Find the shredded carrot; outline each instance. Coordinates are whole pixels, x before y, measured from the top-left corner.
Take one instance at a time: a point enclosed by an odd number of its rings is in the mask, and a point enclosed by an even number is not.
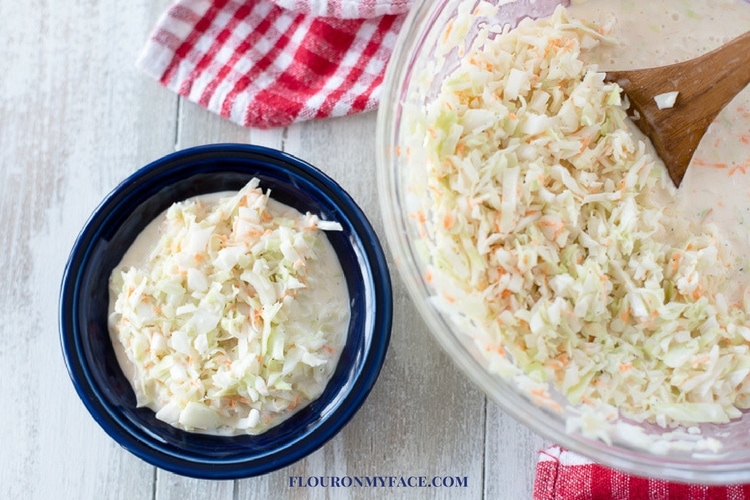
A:
[[[710,361],[710,356],[703,356],[692,361],[692,365],[693,367],[697,367],[698,365],[706,363]]]
[[[672,271],[676,271],[680,264],[682,260],[684,255],[680,252],[676,252],[672,254],[670,261],[670,268]]]
[[[548,393],[543,389],[539,388],[541,389],[535,389],[531,391],[531,395],[541,398],[545,398],[545,399],[549,397]]]
[[[295,409],[299,404],[300,403],[300,399],[299,395],[295,395],[295,399],[294,400],[288,407],[289,410]]]
[[[741,164],[743,165],[738,165],[734,167],[730,170],[729,175],[731,176],[738,172],[744,175],[745,174],[747,173],[747,169],[750,168],[750,165],[746,164]]]
[[[454,21],[452,20],[453,19],[449,20],[446,26],[445,30],[443,34],[443,40],[447,40],[449,37],[454,25]]]
[[[453,216],[451,213],[447,213],[449,214],[446,214],[443,220],[443,227],[446,229],[451,229],[453,226],[455,221]]]
[[[491,352],[495,352],[504,357],[506,356],[506,352],[502,345],[496,344],[491,344],[486,347],[486,351]]]
[[[420,223],[425,223],[427,219],[425,214],[421,210],[416,212],[415,212],[410,215],[413,219]]]
[[[432,273],[428,270],[426,270],[424,274],[424,278],[425,280],[428,284],[432,283],[433,279],[433,277]]]

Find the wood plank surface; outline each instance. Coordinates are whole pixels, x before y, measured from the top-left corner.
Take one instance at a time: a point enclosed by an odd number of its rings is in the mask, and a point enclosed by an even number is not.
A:
[[[298,498],[302,499],[431,498],[530,498],[536,452],[545,442],[502,413],[460,373],[430,335],[397,276],[384,238],[375,178],[375,113],[299,124],[284,129],[254,130],[238,127],[164,90],[134,67],[135,59],[157,18],[169,4],[169,0],[106,1],[0,0],[0,217],[4,246],[0,259],[0,373],[5,395],[0,416],[0,499],[144,499],[153,500]],[[394,287],[394,326],[390,349],[379,380],[367,401],[343,432],[311,456],[285,469],[261,477],[232,481],[209,481],[186,478],[151,467],[114,443],[88,414],[75,393],[63,362],[58,337],[57,312],[60,281],[70,248],[89,215],[104,196],[135,169],[173,150],[216,142],[254,143],[281,149],[309,161],[336,179],[366,212],[388,252]],[[303,488],[290,486],[290,477],[327,477],[332,476],[448,476],[467,479],[465,488]]]

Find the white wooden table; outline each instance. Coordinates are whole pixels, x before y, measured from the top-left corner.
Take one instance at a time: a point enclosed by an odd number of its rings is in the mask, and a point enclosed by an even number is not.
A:
[[[282,149],[320,167],[347,189],[368,215],[386,247],[375,183],[375,113],[314,122],[268,131],[243,129],[173,95],[136,70],[133,64],[159,14],[167,8],[169,0],[91,0],[84,2],[53,0],[0,0],[0,227],[3,235],[0,256],[0,379],[3,389],[0,417],[0,499],[158,499],[373,498],[530,499],[537,451],[548,443],[508,417],[468,382],[431,338],[394,270],[395,313],[392,340],[387,360],[370,398],[342,433],[307,459],[266,476],[235,481],[210,481],[185,478],[151,467],[117,445],[101,430],[78,399],[65,368],[58,340],[57,311],[60,279],[70,249],[80,229],[101,198],[138,167],[177,149],[214,142],[254,143]],[[302,488],[289,486],[291,477],[411,476],[467,478],[465,485],[452,488]]]

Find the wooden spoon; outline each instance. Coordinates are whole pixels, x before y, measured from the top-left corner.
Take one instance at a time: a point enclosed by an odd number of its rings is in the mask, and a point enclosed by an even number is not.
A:
[[[721,47],[692,60],[666,66],[640,70],[607,72],[606,81],[619,83],[630,102],[629,114],[638,128],[649,138],[668,169],[669,174],[675,185],[679,186],[695,151],[706,130],[723,108],[750,83],[750,31]],[[677,100],[671,108],[659,109],[655,97],[674,91],[678,92]]]

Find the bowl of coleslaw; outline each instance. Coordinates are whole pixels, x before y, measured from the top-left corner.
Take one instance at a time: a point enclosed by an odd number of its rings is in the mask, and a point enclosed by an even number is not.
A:
[[[416,2],[389,63],[378,119],[378,179],[386,235],[399,273],[430,331],[462,371],[506,412],[556,443],[604,464],[633,474],[682,481],[722,484],[750,481],[750,398],[750,349],[746,297],[735,277],[744,272],[745,252],[730,253],[723,232],[702,215],[694,220],[677,209],[680,192],[672,186],[647,143],[627,121],[627,99],[585,56],[597,46],[616,47],[617,15],[602,24],[574,16],[571,3],[552,0],[510,1],[441,0]],[[669,13],[672,23],[680,20],[685,1]],[[623,51],[610,50],[607,57],[615,61]],[[737,1],[732,8],[748,10],[747,2]]]
[[[61,347],[73,385],[88,411],[109,436],[133,454],[155,466],[185,476],[210,479],[229,479],[257,476],[291,465],[324,445],[340,431],[358,411],[378,378],[389,345],[392,311],[389,271],[375,231],[355,201],[333,180],[312,165],[283,152],[255,145],[217,144],[185,149],[158,159],[130,175],[105,198],[86,223],[72,248],[61,284],[59,315]],[[123,264],[141,237],[156,226],[158,246],[148,246],[148,268]],[[334,292],[344,294],[337,302],[325,287],[341,278]],[[326,318],[336,316],[336,331]],[[333,260],[322,262],[327,251]]]

